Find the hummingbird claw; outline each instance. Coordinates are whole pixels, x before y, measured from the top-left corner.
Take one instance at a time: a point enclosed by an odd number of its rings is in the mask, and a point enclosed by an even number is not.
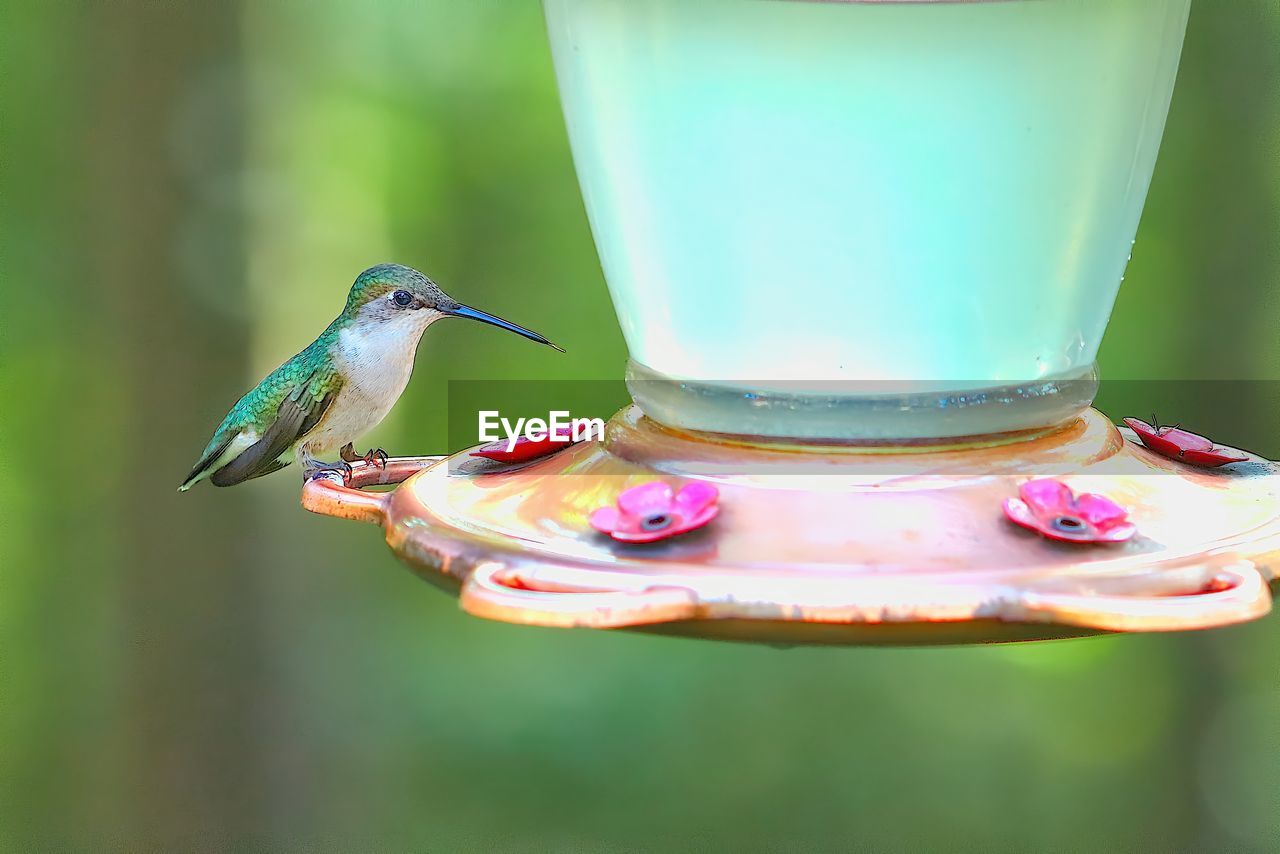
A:
[[[361,456],[354,449],[353,443],[348,443],[340,449],[340,458],[347,463],[363,462],[368,465],[376,465],[380,468],[385,468],[388,460],[388,455],[386,451],[380,448],[371,449]]]

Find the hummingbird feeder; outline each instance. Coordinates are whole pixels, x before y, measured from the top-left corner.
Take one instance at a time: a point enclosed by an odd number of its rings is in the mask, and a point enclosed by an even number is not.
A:
[[[1137,434],[1091,408],[1098,382],[1094,361],[1132,246],[1170,102],[1191,0],[756,0],[545,0],[545,14],[574,158],[609,288],[631,354],[626,376],[634,403],[613,417],[602,440],[390,460],[386,466],[356,463],[350,480],[317,478],[303,488],[308,510],[382,525],[389,545],[427,579],[457,590],[468,613],[526,625],[619,628],[775,643],[936,643],[1030,640],[1105,632],[1201,629],[1247,621],[1269,612],[1280,549],[1280,467],[1190,433],[1134,422]],[[361,488],[399,482],[391,493]]]

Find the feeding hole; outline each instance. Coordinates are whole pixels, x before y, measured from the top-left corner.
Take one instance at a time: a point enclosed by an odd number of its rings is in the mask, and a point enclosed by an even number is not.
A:
[[[656,514],[642,519],[641,528],[646,531],[654,531],[663,529],[667,527],[671,524],[671,516],[664,514]]]
[[[1052,526],[1057,530],[1066,533],[1078,533],[1084,531],[1086,527],[1085,523],[1080,519],[1076,517],[1063,515],[1057,517],[1052,520]]]

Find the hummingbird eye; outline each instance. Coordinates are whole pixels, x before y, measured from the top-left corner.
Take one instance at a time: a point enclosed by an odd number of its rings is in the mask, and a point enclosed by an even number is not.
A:
[[[395,303],[401,307],[408,307],[412,301],[412,295],[408,292],[404,290],[398,290],[393,293],[392,298]]]

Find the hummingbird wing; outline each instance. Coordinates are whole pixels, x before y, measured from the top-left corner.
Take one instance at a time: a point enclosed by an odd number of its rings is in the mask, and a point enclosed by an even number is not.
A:
[[[341,387],[341,377],[331,368],[317,370],[292,388],[288,394],[283,396],[273,419],[265,428],[256,442],[212,473],[210,480],[215,486],[230,486],[274,472],[288,464],[279,459],[286,454],[319,423],[336,398]]]
[[[228,486],[270,473],[288,464],[278,460],[300,439],[312,430],[332,404],[342,386],[342,378],[330,361],[307,358],[308,350],[280,367],[240,400],[223,421],[181,487],[183,491],[207,475],[215,485]]]

